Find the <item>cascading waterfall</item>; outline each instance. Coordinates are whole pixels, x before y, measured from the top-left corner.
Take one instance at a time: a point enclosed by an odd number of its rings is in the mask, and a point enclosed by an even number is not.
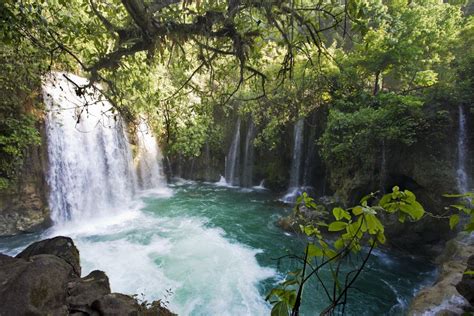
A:
[[[253,183],[252,184],[253,171],[254,157],[254,153],[253,140],[255,136],[255,125],[250,117],[248,125],[247,133],[245,141],[244,157],[243,164],[242,180],[241,182],[242,186],[247,187],[251,187]]]
[[[137,129],[138,149],[138,153],[137,158],[139,181],[141,189],[147,189],[163,187],[166,185],[166,181],[161,164],[163,158],[156,139],[145,120],[141,120]]]
[[[78,85],[86,85],[88,80],[71,74],[53,73],[45,79],[43,87],[43,96],[48,112],[46,122],[46,131],[48,142],[49,168],[47,179],[50,189],[49,205],[52,211],[52,220],[57,223],[95,215],[99,212],[106,212],[130,201],[136,188],[136,183],[133,167],[131,151],[120,117],[105,114],[111,109],[111,104],[102,98],[98,92],[89,90],[80,97],[76,94],[73,82]]]
[[[289,187],[287,193],[283,198],[283,202],[294,202],[298,194],[300,185],[300,173],[302,156],[303,142],[304,118],[300,118],[296,123],[294,127],[294,139],[292,159],[291,167],[290,172],[290,176]]]
[[[225,177],[227,184],[232,185],[238,185],[239,182],[236,176],[238,172],[239,161],[240,155],[240,135],[241,119],[242,118],[238,117],[234,133],[233,138],[228,154],[226,158]]]
[[[467,122],[463,106],[459,106],[459,110],[458,123],[459,127],[458,136],[457,146],[458,154],[457,179],[457,183],[458,189],[461,193],[466,193],[469,189],[468,176],[466,162],[468,149]]]

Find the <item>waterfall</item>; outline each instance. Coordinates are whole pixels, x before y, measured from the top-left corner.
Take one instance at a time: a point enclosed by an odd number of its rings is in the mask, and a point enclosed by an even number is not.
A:
[[[294,127],[294,141],[293,148],[292,161],[291,166],[289,187],[290,189],[294,188],[298,188],[300,184],[300,172],[302,152],[303,139],[304,119],[300,118],[296,123]]]
[[[468,148],[468,141],[467,120],[465,115],[463,106],[459,106],[458,126],[459,126],[457,146],[458,154],[457,179],[457,183],[458,189],[460,193],[464,193],[468,192],[469,188],[468,183],[468,176],[466,163]]]
[[[287,193],[283,198],[283,202],[294,202],[299,192],[300,182],[300,174],[303,145],[304,118],[300,118],[296,123],[294,127],[294,138],[292,158],[290,173],[290,178],[289,185]]]
[[[304,164],[303,181],[303,185],[308,186],[312,185],[313,179],[313,173],[315,166],[316,142],[316,111],[313,115],[311,122],[310,131],[308,137],[306,155]]]
[[[211,161],[210,150],[209,141],[206,141],[204,148],[204,153],[205,171],[205,179],[206,181],[210,181],[211,179]]]
[[[226,182],[230,185],[239,185],[236,175],[238,171],[240,151],[240,130],[241,120],[238,116],[234,133],[233,138],[226,160],[225,176]]]
[[[105,215],[122,208],[133,199],[138,187],[137,174],[133,162],[132,153],[121,116],[111,113],[112,105],[95,89],[89,88],[79,97],[74,88],[88,84],[86,79],[70,74],[55,72],[44,78],[43,85],[43,97],[47,112],[46,121],[46,130],[49,164],[47,179],[49,187],[49,205],[53,222],[58,223]],[[146,180],[146,186],[157,185],[155,168],[147,163],[140,163],[139,175]],[[146,150],[140,145],[140,154],[147,152],[145,160],[154,155],[158,150],[156,143],[151,141],[151,135],[144,135],[139,142],[145,144]],[[145,169],[150,175],[144,176]]]
[[[145,120],[142,119],[139,124],[137,131],[138,147],[138,153],[136,159],[138,160],[137,165],[139,182],[142,189],[148,189],[161,187],[165,186],[166,182],[163,170],[161,164],[163,158],[156,139]]]
[[[242,181],[242,186],[247,187],[251,187],[253,183],[252,182],[253,175],[254,153],[253,140],[255,136],[255,125],[250,117],[248,126],[247,133],[245,141],[244,156],[243,164]]]
[[[385,188],[386,180],[387,180],[386,151],[385,140],[383,140],[382,143],[382,151],[381,158],[380,173],[379,186],[383,194],[385,194],[386,193]]]

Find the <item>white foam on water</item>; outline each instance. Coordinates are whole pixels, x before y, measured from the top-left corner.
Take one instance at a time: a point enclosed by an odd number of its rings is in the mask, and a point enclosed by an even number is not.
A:
[[[455,314],[457,314],[461,315],[463,312],[462,306],[469,306],[469,304],[466,300],[466,299],[459,295],[454,295],[439,303],[437,306],[434,306],[428,309],[421,314],[415,315],[418,316],[428,316],[437,315],[439,311],[447,310]]]
[[[263,179],[258,186],[253,186],[252,188],[256,190],[268,190],[264,185],[265,180]]]
[[[212,183],[216,186],[226,187],[230,188],[234,188],[237,186],[234,186],[228,183],[228,182],[225,177],[221,175],[219,181],[218,181],[214,183]]]
[[[160,218],[150,213],[132,209],[112,217],[105,221],[86,223],[76,228],[72,222],[61,227],[56,226],[49,232],[51,236],[66,233],[73,238],[80,252],[84,276],[94,269],[105,270],[110,280],[112,291],[130,294],[144,294],[144,298],[149,301],[165,298],[170,301],[169,308],[180,315],[267,315],[270,308],[259,292],[258,286],[261,281],[276,275],[275,269],[261,267],[256,260],[256,255],[260,251],[226,239],[224,230],[206,227],[206,219],[191,217],[168,217]],[[166,297],[169,288],[173,293],[170,297]]]

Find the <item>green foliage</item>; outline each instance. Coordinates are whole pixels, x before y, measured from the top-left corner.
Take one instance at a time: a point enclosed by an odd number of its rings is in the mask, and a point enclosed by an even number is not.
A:
[[[329,312],[339,304],[345,304],[345,295],[363,269],[374,247],[386,242],[383,225],[379,218],[382,213],[392,216],[397,216],[400,221],[410,220],[417,221],[421,219],[425,213],[424,209],[418,201],[413,193],[407,190],[401,191],[398,187],[394,187],[391,193],[384,195],[380,200],[375,201],[376,195],[372,193],[362,198],[359,205],[345,209],[336,206],[332,211],[333,221],[326,223],[317,223],[300,226],[301,232],[309,239],[305,251],[304,260],[301,259],[302,268],[288,274],[287,279],[269,293],[267,299],[273,305],[272,314],[279,315],[287,315],[291,311],[293,315],[298,311],[303,287],[310,278],[320,282],[324,289],[332,283],[337,284],[333,296],[328,297],[332,303],[323,312]],[[356,269],[346,274],[341,272],[340,266],[345,260],[349,259],[351,254],[360,254],[364,248],[369,250],[362,255],[363,258]],[[316,209],[315,201],[304,192],[298,199],[295,208],[296,213],[300,207]],[[318,274],[325,266],[329,267],[333,280],[322,279]],[[351,261],[353,265],[357,257],[353,257]]]
[[[22,115],[17,118],[12,118],[12,117],[4,119],[0,125],[0,189],[4,189],[7,188],[12,180],[16,180],[16,176],[19,168],[24,157],[25,150],[30,146],[34,144],[39,144],[41,140],[38,132],[35,127],[35,119],[30,116],[24,116]]]
[[[17,178],[26,150],[32,145],[40,144],[40,135],[36,128],[37,114],[34,110],[41,107],[38,97],[41,73],[47,68],[46,53],[33,45],[25,39],[15,25],[21,17],[17,14],[21,10],[28,10],[28,15],[22,23],[32,25],[37,18],[38,6],[26,8],[20,6],[16,7],[5,7],[5,4],[0,4],[0,62],[1,66],[0,71],[0,189],[4,189],[10,186]]]
[[[449,216],[449,225],[451,229],[455,229],[460,222],[462,217],[467,219],[462,229],[465,231],[470,233],[474,231],[474,205],[471,203],[474,199],[474,192],[468,192],[461,194],[445,194],[444,197],[458,199],[459,203],[451,205],[447,209],[452,211],[457,212]]]
[[[422,101],[415,97],[409,96],[402,96],[390,93],[382,93],[374,97],[368,96],[357,97],[354,101],[340,101],[330,110],[326,129],[320,140],[321,148],[324,159],[332,164],[344,164],[349,167],[348,161],[356,162],[359,166],[371,161],[370,157],[379,151],[382,144],[399,144],[403,146],[412,146],[418,141],[417,134],[423,128],[424,122],[423,114],[421,109]]]

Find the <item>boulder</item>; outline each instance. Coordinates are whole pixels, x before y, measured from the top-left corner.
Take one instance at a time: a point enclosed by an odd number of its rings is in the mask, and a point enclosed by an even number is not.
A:
[[[99,299],[95,300],[91,305],[92,309],[98,311],[101,315],[105,316],[126,315],[137,315],[141,308],[141,307],[133,297],[126,295],[118,293],[112,293],[104,296]]]
[[[178,315],[173,313],[163,306],[162,307],[161,301],[157,300],[159,301],[154,301],[148,308],[140,313],[144,316],[175,316]]]
[[[36,255],[43,254],[48,254],[56,256],[64,260],[71,265],[76,276],[81,277],[81,271],[79,251],[75,246],[71,238],[67,237],[58,236],[50,239],[46,239],[32,244],[25,249],[16,256],[18,258],[22,258],[27,260]]]
[[[28,260],[0,255],[0,289],[1,315],[66,315],[68,310],[66,302],[67,288],[68,282],[73,274],[72,267],[62,259],[52,255],[41,255],[33,256]]]
[[[68,283],[68,294],[67,301],[70,311],[76,313],[83,312],[92,315],[98,313],[91,309],[92,303],[99,298],[111,293],[109,282],[107,275],[102,271],[95,270],[85,277],[80,279],[78,278]]]
[[[436,282],[434,284],[419,291],[411,303],[409,308],[408,315],[412,316],[423,315],[434,315],[438,316],[447,315],[460,315],[470,309],[469,303],[465,298],[461,296],[457,286],[462,279],[468,258],[474,254],[474,243],[472,243],[472,238],[469,234],[461,233],[456,238],[447,242],[444,251],[436,260],[439,272]],[[452,314],[446,314],[448,310]]]
[[[67,237],[57,237],[34,243],[15,257],[0,254],[0,316],[33,315],[64,315],[87,316],[116,315],[170,316],[174,315],[163,306],[159,300],[149,304],[145,302],[140,304],[135,298],[127,295],[111,292],[108,278],[104,272],[97,270],[80,279],[80,270],[79,253],[72,240]]]
[[[467,300],[468,300],[470,304],[474,306],[474,275],[470,274],[463,274],[461,281],[456,285],[456,288],[461,295]],[[469,257],[466,271],[474,271],[474,255],[473,255]]]

